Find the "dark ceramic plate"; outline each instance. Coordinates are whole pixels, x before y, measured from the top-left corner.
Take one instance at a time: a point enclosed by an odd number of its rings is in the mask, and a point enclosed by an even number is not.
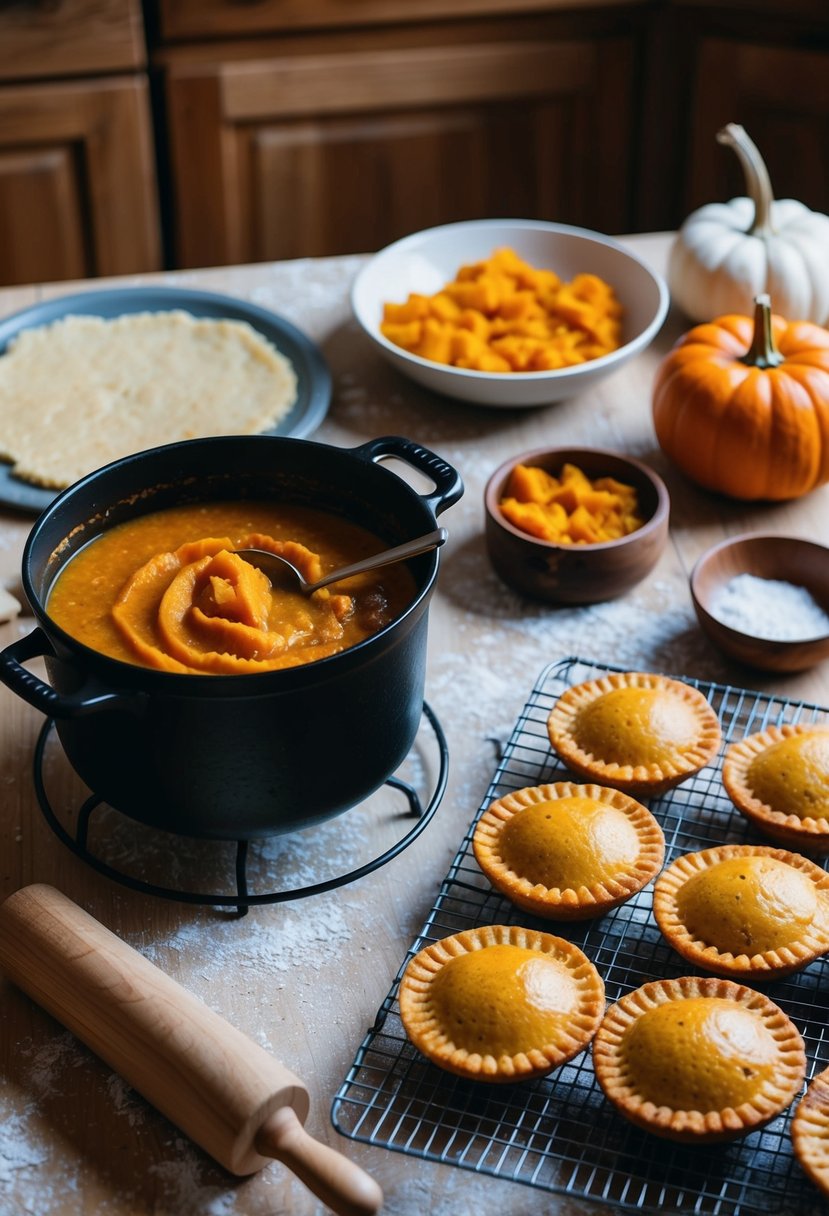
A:
[[[18,332],[48,324],[69,315],[92,315],[107,318],[136,312],[182,310],[198,317],[247,321],[292,362],[297,378],[297,399],[289,414],[267,434],[305,438],[320,425],[328,410],[331,396],[331,375],[321,352],[301,331],[277,315],[241,299],[198,290],[149,286],[147,287],[97,290],[57,298],[39,303],[0,321],[0,356]],[[0,504],[40,513],[59,492],[33,485],[14,477],[8,463],[0,462]]]

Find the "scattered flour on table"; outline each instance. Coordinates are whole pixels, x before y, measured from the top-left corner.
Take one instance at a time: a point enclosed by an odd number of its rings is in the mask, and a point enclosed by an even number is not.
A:
[[[14,1178],[18,1170],[39,1167],[48,1160],[49,1155],[45,1140],[41,1135],[34,1133],[30,1125],[32,1108],[28,1108],[24,1113],[6,1113],[2,1119],[2,1130],[0,1130],[0,1184],[9,1184]]]
[[[328,260],[324,266],[309,259],[297,259],[271,268],[269,281],[255,285],[247,294],[251,301],[274,312],[295,324],[316,342],[343,323],[344,314],[348,316],[347,294],[352,281],[365,259],[357,254]]]
[[[451,649],[433,654],[427,696],[447,729],[506,743],[522,708],[542,670],[550,663],[575,654],[586,661],[675,674],[700,670],[706,655],[706,644],[696,628],[692,609],[671,604],[668,585],[655,581],[619,600],[575,608],[540,605],[521,600],[493,574],[482,551],[470,546],[457,552],[442,571],[442,592],[464,607],[458,629],[472,649],[474,660]],[[476,806],[486,783],[475,760],[461,776],[463,790]],[[602,638],[600,651],[593,642],[596,637]]]
[[[56,1079],[70,1069],[85,1065],[87,1057],[76,1038],[68,1031],[61,1031],[51,1039],[36,1048],[28,1041],[21,1044],[18,1048],[18,1053],[26,1060],[28,1084],[37,1096],[42,1098],[51,1096],[58,1091]]]
[[[151,1165],[148,1171],[163,1184],[164,1192],[154,1209],[154,1216],[231,1216],[237,1210],[236,1195],[225,1188],[203,1184],[204,1167],[186,1140],[176,1138],[175,1145],[178,1160]]]
[[[106,1088],[114,1110],[116,1114],[126,1119],[130,1127],[137,1127],[146,1122],[147,1114],[147,1107],[144,1101],[138,1096],[136,1092],[122,1077],[115,1073],[111,1073],[106,1079]]]
[[[200,957],[199,976],[210,983],[218,983],[235,969],[287,973],[297,964],[319,970],[339,954],[351,936],[345,911],[350,905],[322,899],[303,900],[302,907],[296,910],[282,904],[272,918],[255,909],[241,920],[227,921],[225,933],[220,925],[207,925],[200,920],[181,924],[170,935],[155,942],[145,953],[155,962],[171,949],[193,957]]]
[[[0,623],[4,623],[12,620],[21,614],[22,609],[22,604],[11,592],[0,584]]]
[[[19,1096],[0,1098],[0,1213],[4,1216],[47,1216],[53,1212],[58,1216],[64,1216],[68,1212],[81,1211],[80,1166],[56,1172],[50,1165],[57,1152],[55,1138],[47,1119],[41,1119],[37,1101],[27,1102],[21,1107]]]

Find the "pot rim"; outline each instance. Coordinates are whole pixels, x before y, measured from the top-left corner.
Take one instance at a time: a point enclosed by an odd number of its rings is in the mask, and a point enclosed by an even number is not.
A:
[[[234,674],[174,673],[130,663],[95,650],[68,633],[52,619],[35,587],[31,572],[33,551],[42,533],[71,500],[105,476],[138,461],[149,461],[159,453],[190,450],[241,440],[323,448],[341,454],[343,458],[358,461],[361,447],[350,449],[294,437],[257,435],[253,436],[215,436],[159,446],[134,453],[96,469],[61,492],[39,516],[28,536],[23,550],[21,576],[23,588],[36,619],[54,650],[53,638],[91,672],[114,688],[140,689],[148,693],[212,696],[216,698],[274,692],[277,683],[287,690],[295,684],[309,685],[326,680],[333,667],[343,670],[370,660],[372,650],[386,647],[389,633],[403,629],[407,621],[424,607],[436,583],[440,560],[439,547],[412,560],[428,560],[431,564],[429,572],[410,604],[381,630],[335,654],[298,666],[268,671]],[[450,494],[445,504],[431,505],[399,476],[371,459],[364,461],[408,491],[434,522],[439,511],[457,499]],[[80,525],[76,520],[62,529],[64,542],[79,527],[100,515],[105,519],[112,501],[91,514]],[[161,482],[132,495],[126,493],[118,502],[143,501],[165,483]],[[52,549],[56,552],[61,542]]]

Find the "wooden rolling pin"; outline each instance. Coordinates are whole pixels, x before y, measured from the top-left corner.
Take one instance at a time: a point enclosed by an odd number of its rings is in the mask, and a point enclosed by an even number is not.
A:
[[[297,1076],[54,888],[37,883],[15,892],[0,907],[0,964],[14,982],[78,1036],[147,1099],[230,1172],[240,1175],[253,1173],[276,1158],[287,1166],[327,1205],[342,1216],[364,1216],[379,1211],[383,1196],[376,1182],[341,1154],[312,1138],[302,1126],[309,1109],[309,1092]]]

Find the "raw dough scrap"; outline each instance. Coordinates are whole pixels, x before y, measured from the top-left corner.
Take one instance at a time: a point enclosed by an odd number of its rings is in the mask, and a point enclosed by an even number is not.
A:
[[[196,318],[184,311],[126,314],[110,320],[74,314],[46,326],[20,332],[0,361],[0,456],[12,461],[14,476],[45,486],[61,489],[96,468],[136,451],[191,438],[228,434],[255,434],[273,426],[288,413],[296,398],[297,379],[291,363],[247,322]]]

